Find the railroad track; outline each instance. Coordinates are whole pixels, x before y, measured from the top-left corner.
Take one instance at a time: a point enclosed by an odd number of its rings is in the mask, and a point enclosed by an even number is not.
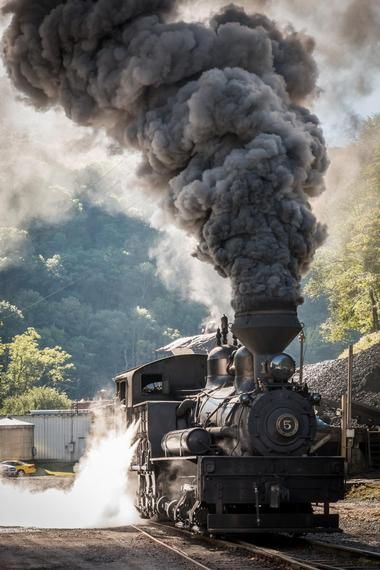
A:
[[[332,543],[314,540],[315,539],[293,539],[289,538],[289,543],[284,547],[277,549],[258,547],[249,542],[241,541],[235,541],[253,552],[262,551],[263,555],[267,554],[284,561],[291,568],[307,568],[315,570],[361,570],[380,569],[380,554],[364,549],[343,546]]]
[[[311,538],[304,538],[299,541],[307,545],[316,553],[327,554],[331,557],[335,557],[341,565],[338,568],[345,570],[357,570],[380,569],[380,554],[366,549],[342,545],[325,541],[322,541]],[[337,568],[336,564],[334,566],[334,560],[320,560],[316,562],[318,568],[328,570]]]
[[[172,525],[150,522],[141,526],[131,526],[134,530],[138,531],[161,546],[177,554],[179,558],[178,563],[178,568],[190,568],[189,564],[192,564],[192,568],[201,568],[209,570],[258,570],[273,570],[273,564],[268,561],[268,563],[263,563],[262,559],[257,559],[250,554],[248,556],[246,550],[235,545],[231,546],[221,541],[198,535],[182,529],[178,529]]]
[[[189,556],[177,548],[158,538],[151,533],[144,530],[140,527],[135,526],[133,525],[129,525],[137,531],[150,539],[161,546],[173,552],[183,559],[197,567],[206,570],[211,570],[209,567],[201,563],[196,559]]]
[[[151,522],[143,527],[133,527],[164,547],[175,552],[194,566],[209,570],[220,570],[226,568],[242,569],[247,568],[253,569],[257,568],[264,569],[276,568],[295,570],[380,570],[380,554],[364,549],[350,547],[312,539],[294,539],[287,537],[280,537],[281,546],[277,548],[271,548],[260,546],[244,540],[226,539],[218,539],[206,536],[195,535],[187,530],[178,528],[168,524]],[[209,546],[201,555],[198,551],[191,557],[187,545],[196,543]],[[185,543],[181,542],[175,547],[167,541],[175,542],[175,538],[180,536],[188,538]],[[182,552],[185,547],[187,553]]]

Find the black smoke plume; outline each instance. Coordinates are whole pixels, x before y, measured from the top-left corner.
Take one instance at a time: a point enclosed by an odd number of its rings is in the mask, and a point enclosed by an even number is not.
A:
[[[161,194],[161,204],[179,226],[198,238],[197,257],[212,264],[221,275],[231,278],[233,289],[233,306],[237,313],[270,304],[300,304],[300,277],[307,269],[326,232],[312,214],[308,200],[323,190],[323,175],[327,167],[325,144],[317,118],[301,104],[315,93],[317,71],[312,55],[314,46],[311,38],[291,30],[282,33],[271,20],[260,14],[250,15],[232,4],[213,17],[208,25],[176,21],[175,0],[12,0],[4,10],[14,15],[3,39],[4,58],[11,80],[39,110],[61,105],[68,116],[79,124],[103,128],[124,146],[142,151],[143,161],[140,171]]]

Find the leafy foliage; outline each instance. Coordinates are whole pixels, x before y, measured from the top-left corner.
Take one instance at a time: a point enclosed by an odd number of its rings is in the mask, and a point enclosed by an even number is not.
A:
[[[355,332],[366,333],[378,330],[379,326],[378,320],[380,291],[380,124],[380,116],[367,122],[358,145],[366,145],[366,156],[359,179],[355,181],[356,188],[352,188],[351,197],[347,199],[345,208],[342,212],[341,240],[339,247],[333,246],[324,248],[319,255],[312,272],[312,276],[306,289],[307,294],[313,298],[317,298],[323,294],[328,297],[329,316],[322,328],[323,336],[330,341],[349,340],[353,338]],[[369,141],[372,146],[368,148]]]
[[[45,387],[35,387],[29,390],[22,395],[12,396],[5,399],[0,410],[1,414],[23,415],[27,413],[31,410],[52,409],[69,409],[72,403],[65,393],[63,393],[54,388],[43,386]]]
[[[321,323],[328,318],[328,302],[326,297],[322,295],[317,298],[312,298],[306,295],[304,302],[299,308],[298,313],[300,322],[303,324],[304,336],[304,359],[306,363],[313,363],[325,360],[334,359],[343,349],[346,345],[345,343],[328,341],[322,336]],[[300,351],[299,338],[297,337],[285,350],[290,354],[298,361]],[[307,287],[309,277],[305,277],[304,287]]]
[[[32,328],[28,328],[23,334],[16,335],[10,343],[0,343],[0,350],[1,365],[0,374],[0,402],[21,396],[39,385],[54,384],[61,383],[68,379],[68,373],[75,367],[70,361],[70,355],[57,346],[41,348],[39,346],[40,335]]]

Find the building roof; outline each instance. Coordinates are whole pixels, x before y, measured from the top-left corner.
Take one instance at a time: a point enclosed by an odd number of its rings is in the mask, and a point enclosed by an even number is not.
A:
[[[215,332],[207,334],[202,334],[190,337],[186,337],[178,339],[161,348],[157,349],[157,352],[168,352],[175,355],[184,354],[206,354],[216,346],[216,337]]]
[[[10,428],[14,427],[15,428],[25,426],[32,426],[35,424],[28,422],[27,422],[13,418],[13,417],[8,416],[1,419],[0,420],[0,428]]]
[[[139,371],[142,371],[155,365],[163,363],[169,361],[178,361],[178,357],[184,358],[192,355],[201,356],[205,356],[206,353],[196,353],[188,351],[189,352],[180,352],[177,354],[170,354],[156,360],[139,365],[133,368],[128,369],[120,373],[113,378],[114,381],[119,381],[127,379],[132,374],[134,374]],[[155,351],[159,353],[159,350]]]

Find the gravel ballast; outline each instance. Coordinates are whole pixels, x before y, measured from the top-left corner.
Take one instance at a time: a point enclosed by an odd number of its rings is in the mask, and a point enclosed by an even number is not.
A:
[[[368,406],[372,406],[380,408],[380,344],[377,344],[353,356],[353,378],[352,382],[353,390],[352,396],[354,400]],[[319,392],[323,398],[338,401],[347,388],[348,364],[348,358],[342,359],[330,360],[304,366],[304,379],[312,391]]]

